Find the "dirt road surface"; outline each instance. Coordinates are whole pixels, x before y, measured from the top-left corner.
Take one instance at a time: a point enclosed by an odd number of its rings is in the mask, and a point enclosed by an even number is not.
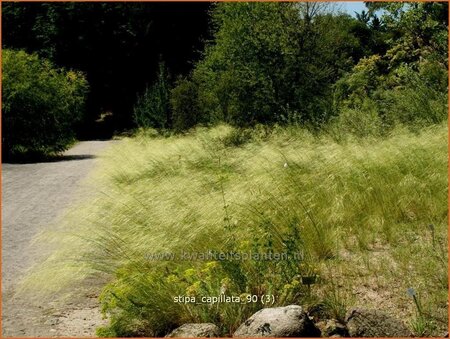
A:
[[[96,327],[102,322],[98,308],[96,291],[80,295],[63,309],[51,300],[38,302],[16,295],[16,285],[27,270],[49,253],[52,249],[36,246],[29,246],[33,238],[43,230],[74,202],[89,189],[83,186],[82,182],[93,168],[101,151],[110,145],[115,141],[85,141],[77,144],[56,161],[24,164],[2,164],[2,331],[2,337],[73,337],[94,336]]]

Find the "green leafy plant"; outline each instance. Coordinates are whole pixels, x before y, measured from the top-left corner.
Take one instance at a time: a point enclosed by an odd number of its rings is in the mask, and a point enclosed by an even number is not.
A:
[[[223,144],[228,147],[238,147],[244,145],[250,141],[252,140],[252,133],[250,129],[233,129],[227,136],[223,138]]]
[[[169,78],[164,63],[160,63],[157,79],[150,87],[147,87],[142,95],[138,95],[137,101],[134,107],[133,113],[134,121],[137,126],[145,128],[155,128],[159,129],[170,128],[172,123],[170,104],[170,89]]]
[[[23,51],[5,49],[3,53],[2,106],[2,121],[3,125],[2,142],[3,158],[10,158],[27,157],[33,155],[49,155],[61,152],[74,140],[74,124],[83,118],[85,100],[89,85],[81,72],[58,69],[49,61],[39,57],[35,54],[29,54]]]
[[[183,78],[179,79],[170,93],[170,102],[172,111],[173,127],[176,131],[181,131],[186,130],[202,122],[203,120],[199,106],[198,99],[198,86],[192,81]]]

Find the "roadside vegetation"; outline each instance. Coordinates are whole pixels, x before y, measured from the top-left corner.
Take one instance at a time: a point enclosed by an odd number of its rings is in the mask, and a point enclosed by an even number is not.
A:
[[[8,50],[2,50],[2,84],[3,88],[2,105],[2,119],[4,128],[2,132],[2,155],[5,160],[19,160],[54,155],[63,151],[75,140],[74,127],[76,123],[82,120],[88,85],[84,75],[80,72],[56,68],[50,61],[33,54],[29,54],[24,51]]]
[[[174,302],[174,297],[229,296],[274,296],[274,305],[298,304],[321,310],[325,318],[343,320],[348,309],[354,305],[377,308],[405,321],[415,336],[440,336],[447,330],[448,294],[448,212],[447,43],[448,9],[445,3],[367,3],[367,10],[355,18],[332,10],[323,3],[218,3],[211,10],[212,37],[190,74],[175,78],[161,61],[155,80],[138,95],[133,114],[137,130],[106,152],[90,182],[98,189],[98,195],[74,207],[60,224],[63,233],[42,234],[38,241],[53,242],[58,251],[30,275],[22,288],[51,293],[99,272],[108,280],[100,296],[102,311],[110,320],[109,326],[97,330],[100,337],[161,336],[186,322],[211,322],[219,325],[222,336],[228,336],[255,311],[265,306],[260,303],[195,304]],[[220,253],[238,254],[247,253],[286,253],[290,260],[260,260],[216,259]],[[210,253],[208,260],[183,260],[177,256],[183,253]]]
[[[407,321],[417,335],[439,334],[445,326],[447,307],[447,127],[442,123],[414,133],[400,127],[384,138],[360,138],[349,136],[349,140],[337,142],[327,132],[316,136],[299,127],[241,130],[224,125],[209,129],[200,128],[182,136],[151,136],[148,131],[124,140],[109,151],[93,179],[98,184],[99,196],[84,205],[78,206],[64,219],[71,234],[44,235],[45,241],[53,240],[60,251],[56,258],[51,258],[30,280],[34,285],[41,280],[42,287],[50,292],[81,279],[93,269],[105,272],[112,280],[104,289],[100,298],[103,310],[111,319],[111,325],[97,333],[102,336],[162,336],[171,329],[186,322],[212,322],[220,325],[224,335],[230,335],[242,321],[263,305],[258,303],[201,305],[173,303],[174,296],[219,296],[222,287],[227,295],[274,294],[276,305],[299,304],[310,305],[323,304],[329,317],[342,319],[349,306],[356,305],[379,307]],[[181,253],[209,253],[288,253],[292,259],[297,252],[302,254],[301,260],[282,261],[224,260],[180,260]],[[412,287],[419,296],[423,312],[418,314],[413,300],[406,292]],[[312,276],[314,284],[309,288],[301,280]],[[177,254],[174,260],[163,256],[169,253]]]

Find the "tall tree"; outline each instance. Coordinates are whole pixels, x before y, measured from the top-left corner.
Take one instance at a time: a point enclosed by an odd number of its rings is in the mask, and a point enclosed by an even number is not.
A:
[[[357,20],[342,14],[332,14],[324,4],[290,3],[219,3],[213,13],[213,21],[215,25],[214,40],[208,47],[202,60],[198,63],[194,72],[193,79],[199,86],[199,99],[206,115],[240,124],[296,120],[307,123],[318,124],[328,119],[334,113],[330,110],[331,86],[343,72],[350,70],[353,64],[363,55],[358,38],[352,32]]]

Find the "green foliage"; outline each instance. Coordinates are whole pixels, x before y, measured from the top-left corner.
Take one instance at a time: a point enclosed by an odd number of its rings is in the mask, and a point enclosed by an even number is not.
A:
[[[447,19],[445,5],[440,3],[407,4],[399,3],[368,4],[368,12],[361,13],[357,19],[327,10],[326,5],[313,3],[234,3],[216,5],[212,13],[214,27],[212,43],[207,46],[202,59],[196,64],[190,80],[180,83],[180,89],[172,92],[177,95],[178,108],[187,107],[180,116],[193,115],[192,122],[200,114],[204,122],[225,121],[241,127],[260,123],[269,124],[274,123],[301,124],[317,128],[337,115],[332,121],[334,131],[341,129],[343,135],[369,136],[386,135],[399,123],[413,127],[441,122],[445,117],[447,97]],[[380,18],[374,12],[381,8],[385,9]],[[180,93],[189,93],[189,100]]]
[[[340,140],[351,135],[359,137],[378,136],[386,135],[387,131],[391,131],[391,126],[387,126],[386,124],[379,115],[375,108],[375,105],[373,101],[369,99],[365,99],[359,108],[346,108],[342,109],[338,117],[331,121],[328,131],[338,140]]]
[[[371,100],[384,125],[393,127],[385,112],[405,110],[406,114],[392,113],[398,121],[419,114],[421,121],[438,121],[441,98],[446,91],[446,74],[437,80],[444,85],[431,94],[432,103],[426,104],[423,99],[428,96],[425,83],[417,84],[412,75],[410,85],[396,81],[398,69],[407,67],[422,78],[428,72],[421,72],[419,64],[429,63],[440,73],[446,73],[448,62],[448,7],[442,2],[405,3],[366,2],[367,10],[357,14],[357,18],[338,12],[329,4],[317,2],[303,2],[291,3],[275,2],[271,3],[252,3],[186,4],[116,4],[88,3],[42,4],[8,3],[4,5],[5,46],[36,51],[58,64],[88,71],[92,84],[89,113],[92,120],[104,108],[112,112],[116,122],[128,124],[133,117],[139,126],[152,126],[185,130],[197,124],[224,121],[242,127],[259,123],[299,124],[317,127],[343,111],[358,110]],[[188,79],[179,82],[180,89],[170,91],[156,75],[158,56],[163,54],[174,77],[191,73]],[[207,25],[206,10],[211,7],[211,36],[198,62],[196,54]],[[145,83],[153,84],[136,101],[135,97]],[[349,87],[338,94],[339,100],[333,96],[335,87]],[[399,100],[403,96],[413,100],[415,108]],[[188,16],[185,10],[167,10],[173,6],[190,9]],[[111,69],[122,69],[112,77]],[[77,24],[81,19],[84,24],[80,30]],[[418,88],[421,93],[415,97],[413,92]],[[432,118],[423,118],[430,111]],[[347,106],[349,100],[357,100]],[[134,115],[131,108],[135,104]]]
[[[200,113],[200,109],[198,105],[198,88],[195,83],[186,79],[180,79],[170,93],[170,100],[172,112],[173,128],[177,131],[186,130],[203,121]]]
[[[448,41],[448,7],[445,3],[435,2],[422,3],[373,3],[369,4],[369,8],[382,8],[384,11],[381,19],[391,33],[390,49],[386,54],[390,56],[392,68],[398,66],[404,62],[411,63],[416,62],[420,59],[429,59],[439,63],[445,67],[448,63],[447,59]]]
[[[334,100],[335,109],[340,113],[336,129],[343,128],[343,134],[350,132],[358,136],[387,134],[398,124],[406,125],[413,129],[443,121],[447,118],[448,84],[447,57],[447,26],[446,5],[439,3],[416,3],[412,4],[397,3],[369,4],[369,12],[381,7],[385,10],[381,20],[391,35],[387,40],[388,48],[383,54],[377,54],[361,59],[352,69],[335,83]]]
[[[213,15],[215,24],[218,28],[215,39],[215,44],[208,48],[204,59],[197,67],[194,77],[200,84],[200,95],[211,102],[211,107],[205,107],[210,116],[242,125],[258,121],[267,122],[276,118],[277,112],[275,100],[276,82],[279,78],[282,65],[283,46],[289,37],[286,33],[281,31],[282,21],[289,11],[289,5],[240,3],[242,4],[222,4],[218,5]],[[279,7],[280,11],[275,10]]]
[[[338,80],[335,85],[335,98],[339,103],[351,108],[357,108],[362,102],[366,98],[370,97],[372,93],[376,90],[382,81],[385,72],[385,67],[381,58],[379,55],[373,55],[369,57],[361,59],[354,67],[351,72],[350,72]]]
[[[257,123],[296,122],[319,124],[327,120],[333,113],[330,108],[330,91],[331,85],[343,71],[351,67],[351,51],[355,50],[359,40],[352,34],[353,25],[355,21],[344,15],[335,17],[327,13],[325,8],[310,8],[327,5],[319,4],[306,5],[293,3],[224,3],[217,5],[212,15],[215,27],[214,40],[206,49],[203,59],[197,64],[193,73],[193,79],[198,85],[198,99],[200,108],[211,121],[226,121],[239,126],[252,125]]]
[[[133,112],[134,121],[138,127],[163,129],[171,127],[170,95],[169,77],[163,63],[160,63],[159,70],[156,82],[151,86],[146,88],[143,94],[138,96]]]
[[[264,296],[278,295],[274,305],[284,305],[307,300],[309,292],[302,282],[302,277],[316,277],[313,262],[305,262],[303,241],[300,236],[298,221],[293,220],[284,231],[261,213],[253,217],[256,226],[252,231],[252,239],[238,238],[228,222],[226,211],[224,228],[229,236],[224,245],[209,250],[220,258],[221,254],[229,257],[223,260],[197,261],[190,262],[176,261],[167,263],[136,261],[118,271],[113,282],[104,289],[101,298],[103,312],[111,316],[111,324],[106,328],[100,329],[99,333],[115,337],[143,335],[148,336],[163,336],[172,329],[186,322],[213,322],[219,326],[223,335],[231,335],[243,321],[265,305],[260,302]],[[237,303],[223,303],[214,304],[201,301],[201,297],[217,297],[221,295],[239,297],[241,301]],[[195,297],[198,303],[174,303],[174,296],[184,296]],[[282,253],[287,257],[275,260],[270,257]],[[254,259],[256,255],[260,255],[259,259]],[[256,295],[257,301],[251,299]]]
[[[110,317],[110,325],[97,331],[99,336],[162,336],[175,327],[187,322],[211,322],[220,326],[222,335],[230,335],[250,314],[265,306],[258,303],[187,304],[174,302],[174,296],[258,296],[275,294],[275,305],[300,304],[322,304],[327,315],[342,320],[351,301],[347,296],[356,289],[388,290],[397,312],[408,312],[408,302],[396,292],[406,286],[422,286],[424,304],[431,305],[429,313],[407,314],[417,335],[437,332],[436,319],[447,312],[448,288],[447,255],[448,182],[447,169],[447,43],[445,3],[373,3],[357,19],[330,12],[319,3],[219,3],[212,12],[214,27],[212,40],[189,78],[181,78],[171,90],[165,70],[161,65],[158,80],[139,97],[133,113],[138,127],[172,128],[181,132],[199,124],[226,121],[238,127],[219,125],[213,128],[198,128],[179,135],[160,135],[148,129],[114,147],[103,163],[96,180],[102,184],[102,196],[73,211],[66,219],[70,226],[79,225],[80,216],[88,216],[76,232],[83,241],[70,241],[90,270],[109,273],[112,278],[101,294],[102,312]],[[146,254],[180,253],[285,253],[290,260],[270,261],[246,260],[149,260]],[[45,264],[57,282],[76,279],[69,269],[59,271],[52,267],[52,258]],[[374,14],[375,8],[386,9],[380,19]],[[369,306],[377,307],[379,300],[366,299]],[[299,124],[316,127],[313,135]],[[431,238],[426,226],[433,222]],[[74,249],[64,248],[62,255]],[[301,260],[292,258],[301,253]]]
[[[73,129],[74,123],[81,120],[84,113],[84,106],[88,85],[83,74],[75,71],[67,71],[63,69],[57,69],[47,60],[40,58],[35,54],[28,54],[23,51],[5,50],[3,52],[3,73],[2,122],[3,126],[2,141],[3,157],[15,157],[27,154],[49,154],[61,152],[73,141],[74,136]]]
[[[431,336],[436,329],[436,323],[429,311],[424,309],[424,305],[422,305],[420,295],[412,289],[412,295],[411,297],[414,302],[416,310],[416,316],[411,321],[411,327],[414,335],[420,337]],[[446,322],[446,320],[443,321]]]
[[[421,126],[439,123],[447,118],[448,106],[448,99],[446,85],[441,85],[446,82],[447,76],[447,71],[440,69],[438,74],[428,73],[433,71],[434,66],[420,63],[418,71],[414,71],[411,67],[405,66],[398,68],[395,73],[395,89],[382,91],[379,95],[379,100],[380,110],[389,120],[408,125],[417,125]]]
[[[418,63],[414,66],[402,65],[389,72],[382,65],[386,65],[378,55],[368,59],[362,59],[349,74],[339,80],[336,85],[335,96],[335,102],[337,109],[340,113],[337,119],[337,128],[342,128],[343,135],[349,132],[357,136],[374,135],[384,135],[390,132],[396,125],[400,124],[416,129],[421,126],[439,123],[447,118],[447,71],[434,62],[425,61]]]
[[[247,143],[252,140],[252,134],[251,130],[247,129],[240,128],[236,128],[223,138],[223,142],[225,146],[230,147],[236,147],[244,145]]]

